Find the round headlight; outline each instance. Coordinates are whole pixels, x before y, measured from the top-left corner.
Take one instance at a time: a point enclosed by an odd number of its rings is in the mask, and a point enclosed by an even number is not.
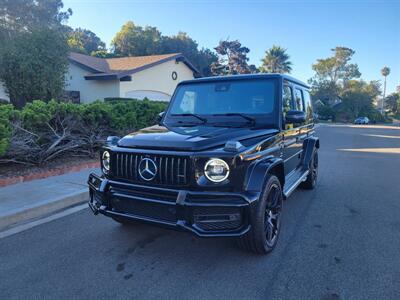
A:
[[[110,167],[110,153],[108,151],[104,151],[102,155],[102,166],[105,173],[107,173],[109,171]]]
[[[204,168],[204,173],[207,179],[213,182],[221,182],[225,180],[229,175],[229,167],[227,163],[225,161],[221,159],[214,158],[209,160],[206,164]]]

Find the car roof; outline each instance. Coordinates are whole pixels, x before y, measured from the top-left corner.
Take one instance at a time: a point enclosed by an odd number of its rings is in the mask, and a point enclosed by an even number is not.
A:
[[[212,82],[225,81],[233,80],[256,79],[276,79],[276,78],[289,81],[295,84],[299,85],[308,89],[310,88],[307,84],[291,76],[285,74],[269,73],[259,73],[255,74],[247,74],[233,75],[221,76],[205,77],[188,80],[180,82],[179,85],[184,84],[192,83],[207,82]]]

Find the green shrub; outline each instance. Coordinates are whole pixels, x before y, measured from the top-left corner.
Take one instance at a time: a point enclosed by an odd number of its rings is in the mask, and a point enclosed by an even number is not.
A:
[[[155,124],[158,113],[166,109],[166,103],[154,102],[146,100],[112,101],[104,102],[98,101],[88,104],[78,104],[58,102],[53,100],[48,102],[37,100],[28,104],[20,111],[14,109],[12,105],[0,105],[0,156],[9,160],[39,164],[65,153],[72,153],[91,155],[104,141],[108,135],[122,135]]]
[[[11,128],[11,123],[16,116],[17,115],[17,111],[15,110],[11,104],[0,104],[0,156],[4,155],[8,149],[12,131]]]

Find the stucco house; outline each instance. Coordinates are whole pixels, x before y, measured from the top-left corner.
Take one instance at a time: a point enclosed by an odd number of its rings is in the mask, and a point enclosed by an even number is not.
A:
[[[180,53],[134,57],[109,58],[105,59],[99,58],[77,53],[70,53],[69,58],[69,67],[66,76],[66,84],[65,89],[67,93],[77,101],[81,103],[88,103],[100,99],[117,97],[142,99],[146,97],[151,100],[160,101],[169,101],[176,86],[180,81],[192,79],[198,75],[196,68]],[[0,81],[0,98],[9,100],[4,88]]]
[[[169,101],[176,86],[180,81],[194,78],[198,73],[194,66],[181,54],[178,53],[172,54],[132,57],[112,58],[104,59],[76,53],[71,53],[69,57],[70,62],[65,91],[78,91],[80,95],[80,103],[87,103],[98,99],[102,99],[110,97],[133,98],[142,99],[146,97],[151,100],[164,101]]]

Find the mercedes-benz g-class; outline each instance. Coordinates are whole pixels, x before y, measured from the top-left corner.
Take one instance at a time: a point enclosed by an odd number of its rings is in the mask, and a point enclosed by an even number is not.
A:
[[[179,83],[164,114],[160,114],[159,125],[130,134],[122,138],[110,137],[107,144],[101,151],[101,175],[91,174],[88,181],[90,194],[89,206],[95,214],[100,213],[122,223],[138,221],[186,230],[202,237],[237,237],[239,244],[244,248],[257,253],[269,253],[275,246],[280,232],[283,202],[298,186],[308,189],[314,189],[317,180],[319,139],[314,135],[313,113],[308,86],[300,81],[286,75],[274,74],[256,74],[196,79]]]

